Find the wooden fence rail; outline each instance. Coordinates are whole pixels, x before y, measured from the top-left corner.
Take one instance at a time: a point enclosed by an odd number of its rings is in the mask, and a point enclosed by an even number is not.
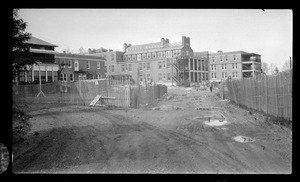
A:
[[[228,88],[227,98],[233,101],[238,104],[243,105],[249,108],[257,110],[278,117],[284,118],[288,120],[292,120],[292,70],[288,70],[290,71],[281,72],[276,75],[268,76],[263,74],[256,78],[244,78],[237,80],[231,80],[227,79],[224,85]],[[224,89],[222,87],[222,95]]]

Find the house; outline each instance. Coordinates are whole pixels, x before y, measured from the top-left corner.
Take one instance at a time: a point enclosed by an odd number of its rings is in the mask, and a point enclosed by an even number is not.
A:
[[[101,79],[106,77],[105,72],[105,62],[104,58],[97,56],[90,55],[74,54],[64,53],[60,53],[55,55],[55,63],[59,65],[60,79],[62,81],[66,81],[70,82],[79,80],[94,79]]]
[[[216,53],[210,53],[209,55],[210,73],[210,80],[213,81],[218,81],[227,79],[229,77],[234,79],[239,78],[251,77],[255,77],[261,73],[261,58],[259,54],[245,52],[243,51],[237,51],[225,52],[219,51]]]
[[[30,65],[26,65],[19,75],[20,84],[35,83],[39,83],[40,78],[42,83],[49,82],[53,82],[58,80],[58,66],[55,62],[55,54],[57,54],[56,50],[55,52],[55,47],[59,47],[58,46],[37,38],[31,35],[30,39],[24,42],[28,48],[28,49],[30,57],[31,60],[37,63]]]

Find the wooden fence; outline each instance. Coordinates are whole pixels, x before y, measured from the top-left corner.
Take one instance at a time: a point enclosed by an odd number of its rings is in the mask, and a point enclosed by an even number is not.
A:
[[[167,87],[163,85],[150,85],[145,87],[141,86],[132,85],[129,80],[110,80],[102,79],[98,80],[97,79],[93,80],[84,80],[73,82],[59,82],[61,81],[46,84],[42,84],[41,88],[44,94],[45,95],[37,96],[40,90],[39,85],[13,85],[13,99],[14,103],[18,104],[27,103],[25,104],[40,103],[65,103],[81,105],[89,105],[94,102],[100,105],[112,106],[125,107],[138,107],[143,104],[149,103],[149,104],[153,102],[157,99],[162,97],[167,91]],[[101,95],[101,96],[98,102],[97,96]]]
[[[244,78],[237,80],[226,80],[226,86],[228,90],[227,98],[233,101],[238,104],[243,105],[249,108],[257,110],[278,117],[282,117],[288,120],[292,120],[292,70],[289,71],[281,72],[277,75],[269,76],[263,74],[256,78]]]

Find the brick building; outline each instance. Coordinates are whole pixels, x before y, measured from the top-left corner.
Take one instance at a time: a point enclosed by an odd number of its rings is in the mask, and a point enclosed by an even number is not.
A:
[[[214,81],[218,81],[227,79],[229,77],[234,78],[251,77],[255,77],[259,74],[261,73],[261,60],[260,55],[252,53],[248,53],[243,51],[239,51],[227,52],[218,51],[217,53],[210,53],[209,55],[210,73],[210,80]]]
[[[168,39],[162,38],[160,42],[136,45],[133,45],[125,43],[123,45],[123,53],[122,60],[116,59],[115,63],[110,65],[113,69],[109,69],[108,73],[112,76],[122,76],[125,78],[129,77],[136,81],[144,82],[151,81],[161,83],[172,83],[177,84],[184,80],[189,80],[193,82],[198,82],[202,80],[208,80],[209,73],[208,66],[208,58],[207,53],[205,59],[205,54],[201,54],[201,56],[194,56],[193,50],[190,46],[190,38],[188,37],[182,36],[182,41],[178,42],[170,43]],[[201,67],[191,67],[192,69],[190,71],[190,64],[189,60],[197,61]],[[182,60],[185,66],[181,66],[177,64],[179,60]]]
[[[99,79],[104,78],[106,77],[105,72],[105,67],[104,60],[102,57],[90,55],[72,54],[62,53],[60,53],[55,55],[55,63],[59,65],[60,73],[60,80],[65,81],[73,81],[89,79]]]
[[[90,54],[88,55],[97,56],[103,58],[105,62],[105,71],[106,75],[115,76],[120,74],[120,70],[117,66],[117,63],[122,62],[124,62],[123,57],[124,52],[120,51],[114,51],[111,49],[107,50],[103,48],[101,48],[102,51],[96,53]]]

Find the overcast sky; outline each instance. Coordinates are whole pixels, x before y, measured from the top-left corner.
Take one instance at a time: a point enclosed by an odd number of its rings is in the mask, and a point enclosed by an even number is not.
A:
[[[55,49],[60,52],[65,49],[78,50],[81,46],[85,49],[102,47],[119,51],[123,51],[123,43],[130,43],[133,45],[159,42],[161,38],[168,38],[170,42],[180,42],[182,36],[190,37],[191,46],[194,52],[205,51],[216,52],[221,49],[223,52],[230,51],[236,51],[240,50],[260,54],[262,61],[269,63],[274,63],[279,67],[292,56],[292,10],[253,10],[245,9],[241,10],[233,9],[214,10],[200,9],[20,9],[19,15],[27,24],[26,31],[36,37],[59,46]]]

